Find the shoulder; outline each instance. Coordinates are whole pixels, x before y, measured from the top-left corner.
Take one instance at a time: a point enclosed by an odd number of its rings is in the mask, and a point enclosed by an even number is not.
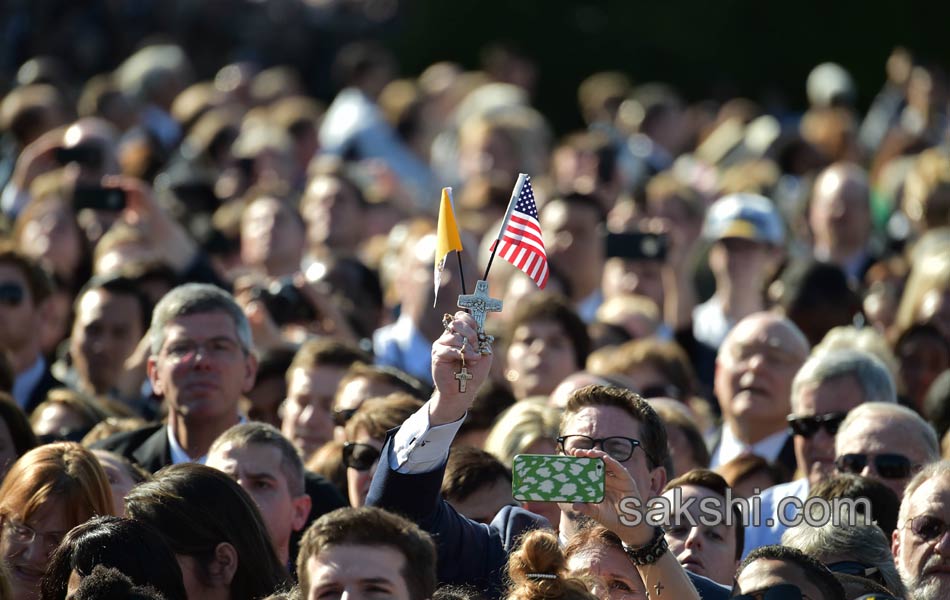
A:
[[[118,433],[96,442],[90,448],[113,451],[122,454],[133,451],[153,436],[160,432],[164,432],[165,427],[164,423],[154,423],[132,431]]]
[[[700,596],[701,600],[726,600],[729,596],[731,591],[730,589],[711,580],[705,577],[698,575],[687,570],[687,574]]]

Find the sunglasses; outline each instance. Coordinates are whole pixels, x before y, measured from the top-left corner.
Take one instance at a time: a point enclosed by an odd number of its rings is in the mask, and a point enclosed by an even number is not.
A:
[[[365,471],[371,469],[374,464],[380,459],[381,452],[371,445],[359,443],[345,442],[343,448],[343,462],[346,467],[354,469],[358,471]]]
[[[836,459],[835,464],[838,471],[842,473],[860,474],[868,464],[870,458],[878,475],[886,479],[902,479],[910,476],[913,471],[913,465],[907,457],[897,454],[884,453],[870,457],[866,454],[844,454]]]
[[[25,293],[23,287],[17,283],[9,282],[0,283],[0,304],[6,305],[12,307],[16,307],[23,301]]]
[[[930,515],[923,515],[910,519],[905,523],[904,527],[909,527],[913,534],[923,541],[928,542],[941,539],[946,532],[950,529],[949,525],[941,519]]]
[[[825,565],[834,573],[841,573],[860,577],[871,580],[886,587],[886,583],[880,570],[878,567],[855,561],[841,561]]]
[[[335,424],[336,425],[342,427],[351,419],[358,409],[354,408],[349,409],[332,410],[332,418]]]
[[[794,434],[809,439],[815,435],[819,429],[824,428],[829,435],[834,436],[838,430],[847,413],[838,412],[805,417],[798,417],[794,415],[787,416],[787,420]]]
[[[759,591],[748,593],[742,593],[737,584],[729,598],[735,600],[803,600],[803,595],[801,591],[797,586],[790,584],[778,584]]]

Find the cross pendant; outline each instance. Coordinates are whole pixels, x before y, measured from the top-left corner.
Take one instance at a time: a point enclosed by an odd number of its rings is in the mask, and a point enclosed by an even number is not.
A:
[[[659,597],[664,587],[661,582],[658,582],[655,586],[656,596]]]
[[[467,385],[467,381],[473,379],[473,375],[469,373],[466,367],[462,366],[460,371],[456,373],[454,377],[458,380],[459,384],[459,392],[463,393],[466,392]]]

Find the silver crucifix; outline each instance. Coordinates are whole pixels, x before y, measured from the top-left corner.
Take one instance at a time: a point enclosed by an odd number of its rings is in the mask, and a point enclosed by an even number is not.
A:
[[[488,282],[484,280],[478,280],[476,285],[474,294],[460,295],[458,299],[458,306],[469,310],[471,315],[476,322],[479,345],[478,351],[483,355],[492,354],[490,345],[494,340],[493,336],[486,334],[484,328],[485,319],[488,312],[501,312],[503,304],[501,300],[489,297],[488,292]]]

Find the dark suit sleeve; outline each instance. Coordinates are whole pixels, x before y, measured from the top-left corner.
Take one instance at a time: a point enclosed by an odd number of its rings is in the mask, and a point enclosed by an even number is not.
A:
[[[471,585],[488,593],[493,597],[500,597],[503,589],[502,578],[507,561],[507,552],[522,534],[529,529],[550,526],[545,519],[516,507],[506,507],[498,513],[490,526],[472,521],[456,512],[441,496],[440,491],[445,466],[421,474],[401,474],[389,468],[394,432],[390,432],[382,453],[366,502],[370,506],[376,506],[407,517],[433,536],[437,545],[437,570],[440,583]]]
[[[699,594],[701,600],[727,600],[731,593],[730,589],[715,582],[707,578],[688,571],[686,571],[689,578]]]

